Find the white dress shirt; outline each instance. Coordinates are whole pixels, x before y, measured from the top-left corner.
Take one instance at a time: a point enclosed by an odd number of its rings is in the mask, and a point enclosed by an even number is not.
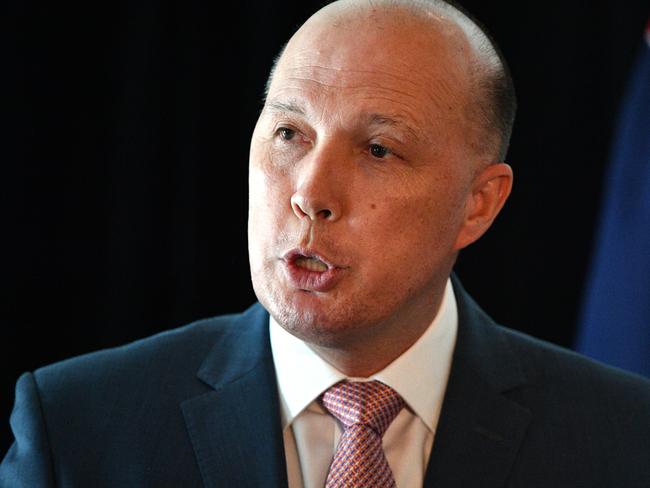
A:
[[[451,361],[457,333],[457,308],[451,282],[448,281],[440,308],[432,323],[425,332],[410,348],[381,371],[368,378],[349,378],[321,358],[301,340],[287,332],[270,318],[270,338],[279,391],[289,488],[323,488],[342,430],[340,423],[320,406],[317,399],[327,388],[344,379],[360,381],[378,380],[390,386],[400,394],[407,405],[392,422],[382,439],[384,450],[398,488],[422,487],[426,467],[430,455],[451,365]]]

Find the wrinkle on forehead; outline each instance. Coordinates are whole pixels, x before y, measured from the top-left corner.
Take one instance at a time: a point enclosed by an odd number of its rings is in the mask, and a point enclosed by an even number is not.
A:
[[[423,126],[426,119],[447,120],[460,117],[459,103],[463,103],[458,97],[458,90],[445,77],[427,79],[425,85],[421,80],[417,82],[402,75],[383,70],[356,70],[340,68],[329,68],[318,65],[287,68],[283,73],[278,73],[274,88],[269,95],[269,99],[277,99],[282,95],[295,99],[297,93],[302,93],[305,97],[316,100],[325,97],[341,97],[349,95],[359,102],[393,104],[399,106],[405,113],[406,118],[410,118],[416,125]],[[426,110],[422,105],[423,94],[432,104],[431,110]]]
[[[300,65],[294,62],[294,65],[286,68],[285,78],[297,80],[307,80],[327,86],[342,88],[353,88],[365,83],[369,86],[380,87],[399,85],[405,87],[409,86],[413,88],[417,87],[417,83],[400,73],[394,73],[381,68],[373,69],[351,69],[347,67],[331,67],[315,64],[310,64]],[[408,90],[401,89],[400,91],[408,96]],[[376,77],[376,81],[371,79]]]

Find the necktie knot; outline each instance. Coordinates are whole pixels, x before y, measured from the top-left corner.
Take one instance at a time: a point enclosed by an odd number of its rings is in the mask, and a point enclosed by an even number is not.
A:
[[[373,430],[381,437],[404,406],[404,401],[398,393],[387,385],[375,380],[368,382],[352,382],[344,381],[336,384],[328,389],[322,397],[322,404],[329,412],[342,422],[346,429],[355,424],[359,424],[367,426]]]

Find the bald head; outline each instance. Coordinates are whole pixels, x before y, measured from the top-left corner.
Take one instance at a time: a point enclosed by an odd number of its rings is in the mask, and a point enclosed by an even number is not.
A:
[[[481,237],[493,222],[508,197],[512,184],[512,168],[499,161],[500,137],[490,121],[492,109],[481,110],[487,76],[503,68],[484,48],[483,34],[459,12],[440,5],[398,1],[343,0],[329,5],[310,18],[292,37],[276,65],[264,105],[251,138],[249,173],[249,251],[253,284],[259,300],[284,329],[309,344],[331,364],[352,376],[368,376],[386,366],[416,341],[432,321],[459,251]]]
[[[381,29],[394,30],[412,34],[415,29],[425,34],[415,48],[437,58],[444,51],[452,61],[446,64],[447,79],[437,78],[443,85],[447,82],[449,94],[454,90],[462,93],[452,94],[464,102],[455,108],[467,124],[467,143],[482,161],[496,162],[505,160],[511,134],[516,108],[516,101],[513,84],[506,64],[494,43],[472,18],[458,8],[442,0],[340,0],[331,3],[313,15],[296,33],[275,60],[266,88],[267,96],[271,87],[275,71],[288,47],[317,32],[324,33],[327,29],[364,28],[362,24],[370,22]],[[372,48],[385,51],[388,47],[382,38]],[[431,92],[440,89],[440,83],[431,86]],[[423,64],[421,69],[429,69],[430,65]],[[396,52],[396,62],[402,57]],[[289,56],[298,55],[294,49]]]

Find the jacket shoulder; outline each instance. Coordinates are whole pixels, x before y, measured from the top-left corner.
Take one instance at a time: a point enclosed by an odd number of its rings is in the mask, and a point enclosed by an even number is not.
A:
[[[496,325],[518,358],[528,381],[533,384],[550,386],[555,384],[587,399],[599,394],[606,394],[622,401],[629,401],[630,395],[650,409],[650,380],[641,376],[597,361],[570,350],[502,326]],[[645,411],[650,414],[650,410]]]
[[[254,342],[263,328],[264,318],[260,306],[256,305],[242,314],[226,315],[203,320],[118,347],[99,351],[62,361],[23,375],[17,383],[16,398],[12,424],[16,441],[0,470],[0,480],[16,478],[16,474],[27,469],[37,473],[34,466],[39,467],[39,480],[52,479],[65,486],[141,486],[152,483],[158,486],[195,486],[199,484],[196,463],[181,406],[186,401],[215,391],[197,375],[207,357],[218,358],[210,365],[219,368],[229,368],[234,364],[229,356],[232,345]]]
[[[578,486],[585,480],[591,480],[599,486],[641,486],[650,479],[650,471],[647,460],[650,455],[650,380],[598,362],[568,350],[508,329],[498,328],[518,360],[526,380],[520,387],[504,393],[506,397],[522,405],[531,412],[532,418],[513,473],[514,486],[528,486],[535,480],[549,480],[545,486]]]
[[[137,374],[138,371],[152,373],[151,367],[156,364],[165,364],[167,368],[178,368],[185,370],[189,367],[197,369],[201,361],[213,345],[218,342],[219,338],[230,333],[233,327],[233,322],[242,314],[231,314],[204,319],[120,346],[96,351],[51,364],[36,370],[34,374],[38,385],[51,385],[80,382],[91,384],[103,377],[124,374]]]
[[[599,399],[610,397],[609,405],[620,405],[633,399],[637,401],[635,408],[646,415],[650,415],[650,379],[606,365],[559,346],[496,323],[465,291],[457,277],[452,276],[459,311],[459,348],[466,361],[488,378],[499,389],[514,385],[525,384],[527,393],[537,391],[543,398],[576,405],[595,402],[603,404]],[[588,412],[599,406],[589,405]]]

